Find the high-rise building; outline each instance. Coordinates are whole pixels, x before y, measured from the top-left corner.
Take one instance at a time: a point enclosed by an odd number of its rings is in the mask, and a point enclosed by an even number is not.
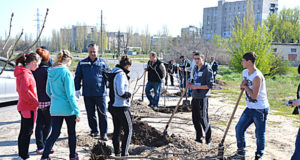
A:
[[[200,28],[193,26],[190,25],[190,26],[186,28],[182,28],[181,31],[181,37],[183,38],[200,37],[201,33],[201,32]]]
[[[211,39],[215,33],[216,34],[222,36],[223,38],[227,38],[231,37],[231,29],[235,22],[237,17],[242,18],[246,13],[247,4],[248,0],[236,1],[232,1],[218,0],[218,6],[214,7],[204,8],[203,13],[203,35],[205,39]],[[266,20],[269,14],[278,12],[278,0],[253,0],[253,10],[255,21],[255,25],[259,25],[265,20]]]

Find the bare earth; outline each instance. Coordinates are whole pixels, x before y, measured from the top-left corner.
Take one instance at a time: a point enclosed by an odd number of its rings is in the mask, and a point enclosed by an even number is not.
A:
[[[150,157],[163,158],[180,157],[186,159],[207,159],[217,155],[217,146],[221,139],[234,106],[234,102],[220,95],[216,94],[209,99],[209,117],[212,128],[213,142],[210,147],[205,144],[201,144],[194,141],[195,135],[194,127],[192,123],[191,112],[181,112],[177,113],[168,129],[168,135],[173,135],[176,142],[171,143],[167,145],[159,147],[153,147],[137,145],[131,145],[130,150],[131,154],[137,153],[141,156],[146,156]],[[281,160],[290,159],[294,149],[294,144],[299,126],[297,119],[283,116],[274,115],[274,111],[270,110],[268,117],[266,136],[266,147],[263,159],[276,159]],[[20,117],[16,109],[0,113],[0,159],[17,159],[17,141],[20,125]],[[146,106],[148,103],[146,96],[144,102],[133,106],[131,110],[135,120],[140,120],[162,132],[171,114],[172,113],[163,113],[155,111]],[[77,123],[76,127],[78,138],[77,150],[80,159],[90,159],[91,144],[85,144],[87,141],[93,143],[97,141],[87,136],[90,131],[88,126],[85,108],[82,96],[79,100],[79,106],[82,114],[81,118],[81,122]],[[68,159],[69,152],[67,138],[67,133],[66,124],[64,123],[60,136],[54,147],[55,153],[49,156],[53,159]],[[225,155],[233,155],[236,150],[235,132],[234,128],[245,106],[239,106],[234,120],[232,124],[225,142],[226,146],[226,151]],[[253,159],[256,148],[255,129],[254,124],[246,131],[247,153],[247,159]],[[36,147],[34,134],[33,133],[29,151],[32,159],[40,159],[41,156],[35,153]],[[166,97],[166,106],[175,106],[180,97]],[[141,79],[138,84],[139,89],[134,98],[136,101],[141,99],[142,83]],[[108,113],[108,133],[112,133],[113,127],[110,113]],[[173,93],[179,92],[177,87],[169,87],[168,92]],[[160,106],[164,107],[164,100],[162,96],[160,102]],[[113,146],[110,139],[107,143],[108,146]],[[131,84],[131,91],[133,90],[134,84]]]

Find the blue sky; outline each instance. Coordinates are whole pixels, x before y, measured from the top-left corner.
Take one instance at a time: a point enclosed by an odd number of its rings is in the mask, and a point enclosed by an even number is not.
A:
[[[20,32],[22,28],[24,28],[24,32],[30,35],[36,36],[36,21],[35,23],[37,9],[38,7],[43,18],[45,14],[46,8],[50,9],[45,29],[42,36],[50,36],[53,29],[57,29],[65,27],[70,27],[75,24],[100,25],[100,10],[103,9],[104,19],[104,23],[109,31],[118,31],[116,30],[126,31],[127,27],[132,26],[134,31],[142,32],[147,26],[151,34],[155,34],[162,30],[163,26],[166,25],[171,35],[174,36],[179,35],[181,27],[186,27],[190,25],[200,26],[202,22],[203,12],[203,8],[217,6],[217,0],[83,0],[0,0],[0,36],[3,38],[8,30],[10,14],[14,11],[15,15],[13,21],[12,35],[15,35]],[[293,8],[296,6],[300,7],[300,0],[279,0],[279,7],[280,11],[284,7],[289,8]]]

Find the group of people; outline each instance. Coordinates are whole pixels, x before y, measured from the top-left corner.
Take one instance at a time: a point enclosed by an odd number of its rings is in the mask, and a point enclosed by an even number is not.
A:
[[[83,92],[85,107],[87,112],[88,122],[90,129],[90,136],[95,137],[99,134],[95,112],[97,109],[101,141],[106,141],[107,137],[106,92],[105,87],[110,87],[110,100],[108,109],[112,115],[114,128],[113,138],[114,150],[117,155],[127,156],[132,133],[132,128],[131,115],[129,111],[131,93],[129,91],[129,69],[132,63],[131,59],[127,56],[122,56],[119,64],[110,71],[109,67],[107,62],[97,56],[98,50],[98,46],[93,43],[88,46],[89,56],[85,59],[81,60],[78,64],[74,79],[68,67],[72,64],[72,55],[68,50],[63,50],[57,55],[57,59],[54,64],[46,47],[38,48],[35,53],[19,53],[15,59],[16,65],[14,73],[16,80],[19,99],[17,106],[18,111],[21,117],[21,126],[18,139],[18,159],[22,160],[29,158],[28,150],[33,129],[36,123],[35,135],[37,148],[36,153],[42,155],[41,159],[46,160],[50,159],[48,155],[54,152],[52,148],[60,134],[62,125],[65,119],[68,131],[69,156],[70,160],[79,160],[76,150],[76,123],[80,121],[80,111],[78,105],[78,99],[81,94],[81,86]],[[119,146],[120,133],[123,127],[125,135],[124,134],[121,153]]]
[[[45,47],[38,48],[35,53],[22,53],[17,56],[15,61],[17,66],[14,73],[17,80],[17,91],[19,95],[19,99],[17,107],[21,117],[21,126],[18,141],[19,160],[29,158],[28,150],[31,136],[33,132],[34,124],[36,123],[35,136],[36,134],[37,153],[42,155],[41,159],[50,159],[48,155],[54,152],[52,148],[60,133],[63,121],[66,121],[68,132],[69,152],[70,150],[69,158],[72,160],[79,160],[76,150],[76,123],[80,121],[80,111],[78,107],[78,98],[82,95],[84,100],[90,131],[90,136],[94,137],[98,136],[100,131],[100,139],[107,142],[107,109],[111,113],[114,127],[112,140],[116,156],[128,156],[128,150],[132,135],[132,117],[129,109],[131,94],[129,90],[129,74],[132,63],[131,59],[126,55],[122,56],[119,63],[111,71],[107,62],[103,59],[97,56],[98,50],[98,46],[92,43],[88,47],[89,56],[78,63],[74,79],[68,67],[71,65],[72,57],[70,52],[66,50],[62,50],[57,56],[55,63],[49,58],[50,54]],[[205,62],[205,56],[195,50],[192,62],[183,56],[180,57],[181,64],[176,67],[174,59],[166,65],[158,59],[156,52],[149,52],[149,61],[145,69],[148,73],[148,81],[146,85],[145,91],[151,107],[158,107],[158,105],[162,84],[166,83],[169,75],[171,80],[171,85],[175,85],[173,75],[178,69],[181,79],[181,87],[187,87],[190,91],[192,98],[192,119],[196,132],[195,141],[202,143],[205,136],[205,143],[210,146],[212,139],[212,134],[211,127],[208,116],[208,98],[218,70],[218,65],[212,56],[210,64]],[[257,140],[257,150],[255,154],[255,159],[259,159],[263,156],[265,145],[265,137],[266,123],[269,107],[264,76],[255,66],[256,56],[255,52],[248,52],[243,55],[242,65],[245,69],[242,73],[243,80],[240,86],[241,89],[245,91],[247,106],[240,118],[235,128],[238,152],[233,158],[240,159],[245,159],[246,150],[245,133],[248,127],[253,123],[255,124],[255,132]],[[299,159],[299,146],[296,149],[292,159]],[[106,88],[109,88],[109,97],[108,108],[106,105]],[[120,135],[123,128],[124,134],[120,151]],[[291,106],[298,106],[300,102],[294,100]],[[299,145],[299,133],[295,145]],[[95,112],[97,112],[99,127],[98,126]]]

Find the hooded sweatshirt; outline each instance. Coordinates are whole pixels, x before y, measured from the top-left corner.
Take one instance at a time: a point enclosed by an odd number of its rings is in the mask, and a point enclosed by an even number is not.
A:
[[[124,92],[129,92],[129,83],[127,74],[130,72],[128,70],[124,68],[119,65],[118,65],[112,69],[111,72],[112,73],[117,73],[113,80],[114,86],[115,100],[113,106],[116,107],[130,107],[130,103],[129,99],[124,98],[120,97],[126,93]]]
[[[25,67],[23,66],[17,66],[14,71],[14,75],[16,78],[16,85],[17,91],[19,95],[19,100],[17,106],[17,110],[20,111],[25,118],[30,118],[30,112],[27,111],[36,111],[38,106],[39,106],[38,97],[37,99],[36,83],[31,71]]]
[[[59,66],[55,67],[52,67],[48,69],[48,77],[46,91],[50,98],[51,99],[51,103],[50,112],[52,116],[69,116],[74,115],[79,116],[80,111],[77,105],[77,100],[75,97],[75,92],[74,81],[72,76],[69,70],[66,66]]]

